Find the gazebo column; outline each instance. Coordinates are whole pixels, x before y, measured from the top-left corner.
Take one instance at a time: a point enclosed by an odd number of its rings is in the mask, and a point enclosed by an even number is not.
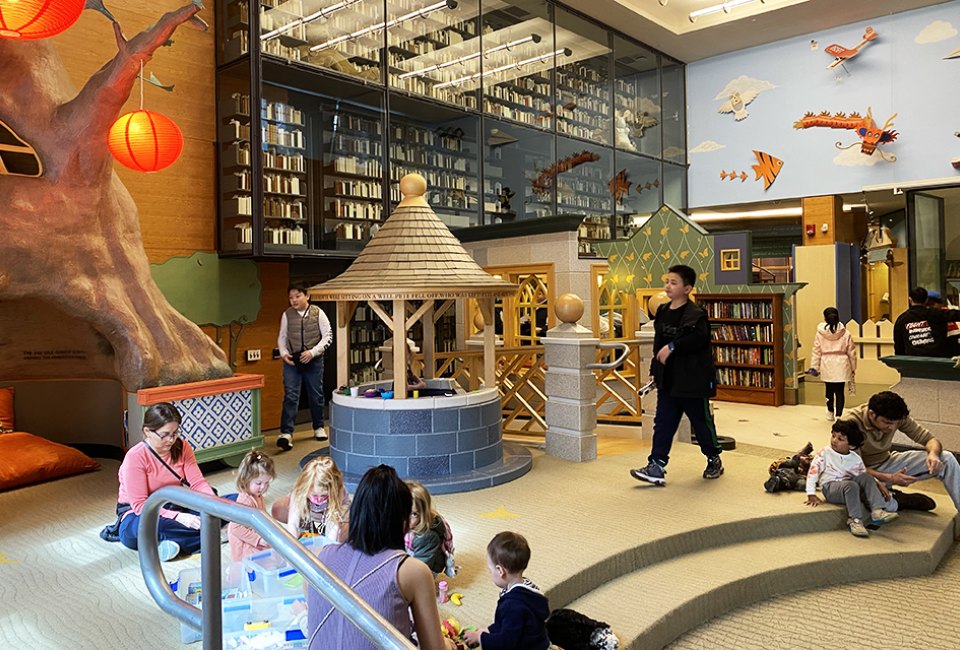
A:
[[[406,300],[393,300],[393,345],[394,399],[406,399],[407,395],[406,368],[406,363],[408,351],[406,342],[407,336],[406,327]]]
[[[477,301],[484,323],[483,339],[484,343],[484,370],[483,375],[485,387],[494,387],[497,385],[496,368],[496,338],[494,316],[494,297],[479,298]]]
[[[338,386],[345,386],[349,385],[350,364],[349,359],[349,325],[357,306],[357,302],[349,301],[337,301],[337,324],[336,339],[337,361],[337,380]]]

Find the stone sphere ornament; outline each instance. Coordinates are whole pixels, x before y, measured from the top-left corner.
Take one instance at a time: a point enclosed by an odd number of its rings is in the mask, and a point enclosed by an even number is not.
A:
[[[558,297],[555,303],[555,313],[560,320],[565,323],[576,323],[583,316],[584,310],[584,304],[582,299],[574,293],[564,293]]]
[[[661,305],[669,303],[670,299],[665,291],[661,291],[649,298],[648,305],[649,314],[648,315],[651,319],[655,317],[657,311]]]

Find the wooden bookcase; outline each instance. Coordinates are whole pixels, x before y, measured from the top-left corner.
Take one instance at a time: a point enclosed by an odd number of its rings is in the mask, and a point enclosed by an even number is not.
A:
[[[699,294],[695,301],[707,310],[711,325],[712,349],[718,375],[717,400],[780,406],[784,401],[782,294]]]

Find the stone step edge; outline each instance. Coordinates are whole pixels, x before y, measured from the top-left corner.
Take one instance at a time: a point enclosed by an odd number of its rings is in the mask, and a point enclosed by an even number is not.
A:
[[[835,530],[845,522],[846,514],[843,508],[829,506],[792,513],[768,514],[754,518],[717,523],[671,535],[626,548],[604,557],[544,590],[553,608],[562,607],[626,574],[681,557],[709,550],[765,539]]]
[[[905,549],[895,541],[878,538],[852,541],[863,545],[859,554],[837,554],[836,545],[819,543],[826,539],[826,533],[810,533],[724,546],[688,554],[632,572],[566,605],[593,618],[606,621],[619,636],[622,650],[648,650],[664,647],[685,633],[718,616],[765,599],[805,590],[852,582],[929,575],[934,571],[954,542],[954,525],[952,520],[937,531],[930,531],[927,522],[928,545]],[[606,604],[624,603],[623,590],[636,595],[632,600],[637,606],[630,619],[635,623],[642,615],[644,595],[641,583],[670,584],[657,579],[656,573],[669,573],[674,576],[722,561],[744,568],[745,574],[736,579],[724,582],[691,597],[683,596],[680,601],[651,621],[637,634],[625,635],[623,622],[608,614]],[[785,554],[783,566],[758,570],[748,560],[756,554],[755,543],[782,544],[785,550],[809,536],[811,552],[802,559]],[[668,589],[662,589],[656,601],[662,605],[671,595]],[[877,551],[870,553],[870,543]],[[922,524],[913,524],[919,530]]]

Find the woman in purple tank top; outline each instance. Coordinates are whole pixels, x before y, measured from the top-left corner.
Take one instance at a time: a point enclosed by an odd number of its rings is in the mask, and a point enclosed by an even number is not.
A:
[[[412,508],[412,498],[409,488],[398,476],[393,467],[381,465],[367,471],[358,485],[350,510],[350,527],[346,543],[325,545],[319,553],[319,560],[345,582],[405,636],[410,636],[415,626],[420,648],[424,650],[455,650],[455,644],[441,635],[433,575],[424,563],[407,555],[404,549],[404,538]],[[308,590],[308,628],[311,632],[309,650],[375,650],[375,646],[312,587]]]

